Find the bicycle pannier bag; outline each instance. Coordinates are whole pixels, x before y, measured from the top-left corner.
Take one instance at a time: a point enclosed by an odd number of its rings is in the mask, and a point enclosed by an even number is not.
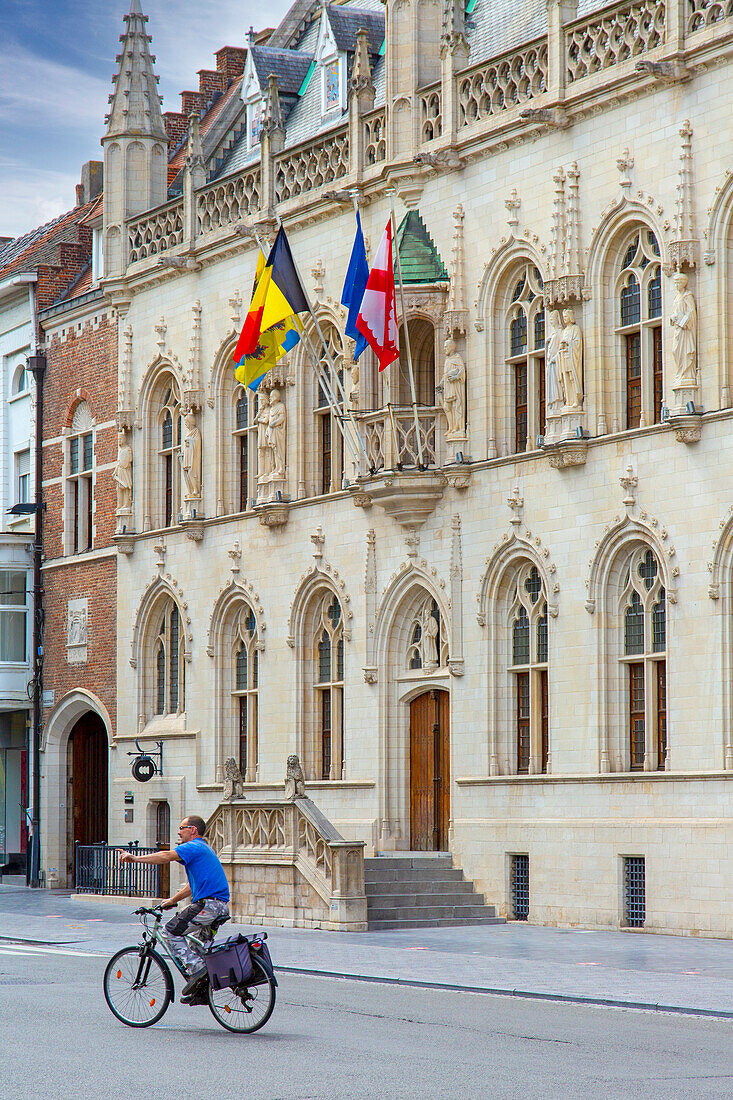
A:
[[[252,950],[255,957],[262,960],[268,973],[272,975],[273,971],[272,961],[269,950],[264,940],[257,942],[257,947],[253,945]],[[249,984],[254,985],[264,984],[267,980],[265,975],[259,969],[253,972],[252,979]]]
[[[250,955],[250,946],[246,937],[240,935],[227,940],[207,952],[205,956],[205,961],[211,986],[215,991],[226,987],[238,986],[248,984],[252,977],[252,965]]]

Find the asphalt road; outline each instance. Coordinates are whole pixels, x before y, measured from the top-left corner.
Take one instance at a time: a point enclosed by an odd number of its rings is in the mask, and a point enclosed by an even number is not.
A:
[[[0,943],[0,1095],[3,1100],[87,1100],[177,1096],[183,1100],[240,1095],[252,1100],[337,1100],[375,1098],[571,1100],[578,1098],[701,1100],[733,1097],[733,1047],[730,1021],[389,986],[354,981],[282,975],[275,1013],[262,1031],[250,1037],[224,1032],[206,1007],[191,1008],[174,1002],[159,1025],[147,1030],[128,1029],[111,1015],[102,997],[101,980],[106,958],[72,948],[34,947]]]

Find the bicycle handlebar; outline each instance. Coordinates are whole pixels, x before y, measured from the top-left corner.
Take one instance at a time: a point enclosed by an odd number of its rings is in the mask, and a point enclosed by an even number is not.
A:
[[[158,917],[162,917],[162,906],[157,906],[151,908],[141,907],[134,911],[134,915],[153,915]]]

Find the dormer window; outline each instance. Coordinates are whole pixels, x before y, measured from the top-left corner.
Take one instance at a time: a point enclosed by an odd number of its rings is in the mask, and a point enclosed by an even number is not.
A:
[[[341,89],[341,62],[339,56],[323,63],[323,113],[340,108],[342,100]]]

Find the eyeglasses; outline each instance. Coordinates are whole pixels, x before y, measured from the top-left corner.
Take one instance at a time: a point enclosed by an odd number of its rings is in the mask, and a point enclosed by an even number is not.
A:
[[[179,832],[183,829],[195,829],[196,827],[192,825],[183,825],[179,827]]]

